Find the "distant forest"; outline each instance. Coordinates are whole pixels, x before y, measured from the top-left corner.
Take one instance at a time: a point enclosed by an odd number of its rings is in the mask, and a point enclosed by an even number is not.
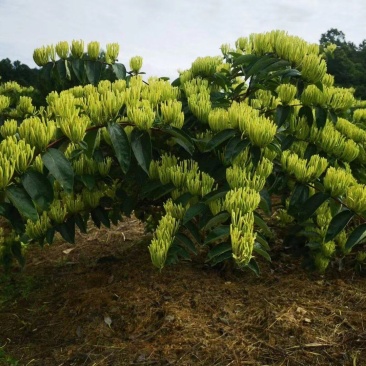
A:
[[[342,87],[351,87],[355,88],[355,97],[366,100],[366,38],[358,46],[352,42],[348,42],[344,33],[336,28],[332,28],[325,33],[321,35],[320,41],[320,46],[325,48],[328,44],[332,43],[338,45],[332,56],[327,54],[328,73],[334,75],[335,79],[335,85]],[[39,69],[30,67],[18,61],[12,61],[7,58],[0,61],[0,82],[15,81],[24,86],[32,86],[39,91],[42,87],[39,82]]]

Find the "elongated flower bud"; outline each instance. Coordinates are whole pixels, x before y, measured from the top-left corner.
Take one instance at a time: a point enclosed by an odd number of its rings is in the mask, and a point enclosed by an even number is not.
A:
[[[143,58],[140,56],[135,56],[130,59],[130,67],[133,73],[138,74],[142,66],[143,62]]]
[[[118,57],[119,51],[119,44],[117,43],[111,43],[106,45],[106,53],[105,58],[106,56],[106,61],[108,64],[112,64],[115,63]]]
[[[72,42],[71,49],[71,53],[73,57],[77,59],[81,59],[83,57],[84,51],[84,41],[80,40],[73,40]]]
[[[100,43],[95,41],[93,42],[91,42],[87,45],[88,55],[90,58],[90,59],[94,61],[98,59],[100,52]]]
[[[69,50],[69,45],[67,41],[62,41],[58,43],[57,44],[55,48],[57,54],[60,58],[65,60],[68,56]]]

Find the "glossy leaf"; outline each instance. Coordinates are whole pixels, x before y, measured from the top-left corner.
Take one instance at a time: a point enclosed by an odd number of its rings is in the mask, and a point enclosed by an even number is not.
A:
[[[74,179],[74,172],[70,161],[66,159],[65,155],[59,150],[51,148],[42,156],[42,160],[44,164],[49,171],[61,185],[67,193],[71,193],[73,191]]]
[[[306,220],[312,216],[315,212],[326,200],[330,198],[330,197],[327,193],[321,192],[317,192],[312,196],[307,199],[303,204],[300,211],[298,213],[295,217],[301,222]]]
[[[232,255],[232,247],[230,243],[226,242],[223,242],[216,245],[208,252],[207,257],[207,261],[211,261],[214,257],[221,255],[228,252],[230,253],[230,258]]]
[[[142,131],[138,129],[134,129],[131,134],[131,144],[132,150],[140,167],[149,175],[149,169],[150,163],[152,159],[152,147],[149,133],[146,131]]]
[[[87,78],[90,83],[94,85],[97,85],[100,80],[102,69],[102,63],[99,61],[85,61],[85,69]]]
[[[84,68],[84,61],[80,59],[73,59],[71,62],[72,69],[79,82],[81,83],[83,82]]]
[[[31,198],[24,188],[18,186],[12,185],[6,188],[6,194],[7,197],[19,211],[22,214],[27,218],[33,221],[37,221],[39,217],[37,211]]]
[[[288,213],[291,215],[297,215],[300,210],[301,210],[302,206],[309,196],[309,187],[305,185],[301,184],[297,184],[291,196],[290,202],[289,204]]]
[[[112,145],[116,155],[116,157],[121,167],[123,173],[126,174],[130,167],[131,157],[131,149],[129,141],[125,131],[119,124],[115,123],[109,123],[107,129],[112,142]]]
[[[182,130],[171,126],[167,127],[162,128],[162,130],[175,138],[175,142],[177,143],[183,148],[191,155],[193,154],[194,150],[194,146],[190,136]]]
[[[214,229],[208,234],[204,243],[206,245],[212,242],[220,240],[225,238],[229,236],[230,234],[230,226],[228,225],[223,225],[218,227],[217,227]]]
[[[175,240],[176,240],[188,250],[194,254],[197,254],[197,250],[194,244],[190,238],[186,235],[182,233],[177,233],[175,236]]]
[[[224,223],[230,218],[230,214],[226,211],[221,211],[223,212],[220,212],[214,216],[207,222],[203,228],[203,230],[209,230],[216,226],[217,226]]]
[[[320,107],[316,107],[316,123],[317,127],[321,129],[325,126],[327,118],[327,110],[323,108]]]
[[[325,238],[325,242],[327,242],[335,238],[347,225],[352,218],[353,218],[354,214],[352,211],[348,210],[344,210],[339,213],[335,216],[333,217],[329,225]]]
[[[17,233],[23,233],[25,229],[25,227],[21,216],[18,210],[11,204],[6,202],[2,202],[0,205],[0,215],[6,218],[9,222],[14,228]]]
[[[70,217],[65,223],[62,223],[56,226],[56,229],[66,241],[72,244],[76,243],[75,242],[75,221],[74,217]]]
[[[24,188],[35,203],[43,210],[48,210],[50,205],[54,198],[54,192],[53,187],[48,179],[42,174],[37,171],[32,170],[28,170],[23,174],[21,178],[22,184]]]
[[[277,126],[280,127],[284,124],[291,113],[292,108],[290,107],[292,106],[285,105],[287,106],[279,105],[277,108],[276,112],[276,116],[275,118]]]
[[[271,258],[267,251],[258,243],[256,242],[254,245],[253,251],[258,254],[260,255],[268,261],[271,262]]]
[[[214,136],[207,144],[206,150],[209,151],[210,151],[222,144],[224,142],[236,135],[237,131],[233,129],[228,129],[221,131]]]
[[[353,248],[356,245],[360,243],[365,241],[366,237],[366,224],[361,224],[350,234],[345,245],[345,249],[349,250]]]
[[[189,221],[193,218],[198,215],[201,215],[204,211],[208,209],[208,206],[205,204],[201,202],[198,202],[198,203],[192,206],[187,210],[183,219],[183,224],[187,223]]]
[[[113,65],[112,63],[112,68],[113,72],[115,75],[117,79],[126,79],[126,69],[124,65],[119,63],[114,63]]]

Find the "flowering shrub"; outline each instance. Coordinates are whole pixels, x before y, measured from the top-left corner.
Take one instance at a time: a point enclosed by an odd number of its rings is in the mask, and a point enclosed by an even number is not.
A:
[[[102,54],[98,42],[88,43],[86,53],[83,41],[64,42],[34,50],[34,60],[41,68],[44,81],[56,88],[46,96],[46,105],[34,108],[28,91],[13,83],[0,85],[0,213],[7,221],[0,233],[1,256],[4,264],[9,265],[13,256],[23,265],[23,252],[31,242],[52,243],[56,230],[68,241],[74,243],[76,226],[85,233],[89,218],[98,226],[117,222],[125,215],[145,213],[145,218],[150,219],[150,207],[161,207],[161,217],[155,229],[149,249],[153,264],[159,269],[182,258],[187,260],[200,246],[207,247],[207,261],[213,265],[232,258],[239,267],[260,271],[254,257],[262,256],[268,260],[272,233],[262,216],[272,214],[271,196],[282,196],[283,207],[275,212],[276,216],[288,229],[287,239],[303,236],[313,265],[323,273],[332,259],[344,256],[365,239],[366,184],[366,110],[361,102],[354,99],[352,89],[335,88],[333,77],[326,73],[326,63],[317,45],[308,43],[281,30],[237,39],[234,49],[227,45],[221,46],[222,56],[197,58],[171,85],[166,78],[149,78],[146,83],[141,77],[142,57],[131,58],[129,72],[118,61],[119,45],[110,43]]]

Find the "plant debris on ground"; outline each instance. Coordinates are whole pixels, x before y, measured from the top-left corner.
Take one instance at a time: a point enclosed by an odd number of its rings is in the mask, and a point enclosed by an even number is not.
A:
[[[78,234],[77,245],[73,246],[59,240],[52,248],[31,248],[27,254],[27,264],[23,272],[16,271],[1,277],[0,292],[0,364],[7,365],[62,366],[81,365],[208,365],[212,366],[257,365],[365,365],[366,353],[366,297],[365,278],[354,272],[332,270],[325,277],[301,270],[296,260],[280,250],[272,255],[275,259],[272,264],[261,263],[262,275],[256,278],[251,271],[241,272],[230,267],[212,268],[195,258],[190,262],[184,262],[159,272],[152,266],[147,247],[151,238],[144,234],[143,225],[132,217],[110,230],[93,228],[88,235]]]

